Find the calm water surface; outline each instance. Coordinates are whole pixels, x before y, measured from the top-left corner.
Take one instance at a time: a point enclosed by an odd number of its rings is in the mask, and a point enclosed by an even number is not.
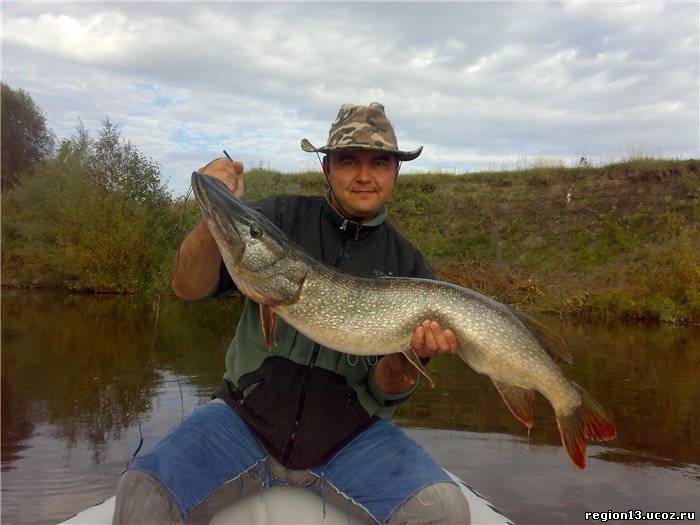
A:
[[[146,449],[197,406],[207,401],[223,371],[223,358],[241,308],[237,299],[190,304],[163,299],[156,328],[154,306],[132,298],[69,295],[56,292],[2,290],[2,522],[15,524],[56,523],[112,495],[119,474],[139,444],[139,421]],[[455,358],[434,359],[430,365],[438,386],[433,390],[423,387],[397,414],[397,421],[442,464],[469,483],[517,523],[584,523],[584,512],[605,510],[694,511],[700,517],[700,327],[574,325],[551,319],[547,322],[561,331],[577,360],[565,371],[604,405],[617,424],[619,437],[611,443],[589,446],[589,469],[584,472],[575,471],[561,447],[552,410],[542,398],[537,400],[535,425],[530,436],[505,408],[489,379],[477,375]]]

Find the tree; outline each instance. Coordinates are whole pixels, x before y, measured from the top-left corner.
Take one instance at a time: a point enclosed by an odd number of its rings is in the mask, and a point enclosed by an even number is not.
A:
[[[135,201],[153,204],[163,204],[169,200],[166,190],[160,179],[160,172],[157,163],[139,152],[129,141],[122,138],[117,126],[111,123],[110,119],[106,118],[102,121],[103,126],[98,132],[96,140],[89,140],[89,154],[86,159],[90,170],[98,184],[110,191],[120,192],[127,198]],[[77,129],[80,137],[81,128]]]
[[[52,153],[54,145],[54,134],[47,128],[44,115],[35,104],[30,95],[21,89],[14,90],[2,82],[0,95],[1,105],[1,127],[0,131],[1,141],[1,175],[2,189],[11,188],[17,181],[21,172],[33,164],[44,160]]]
[[[13,189],[3,193],[2,263],[4,279],[17,284],[41,285],[50,284],[76,289],[117,292],[138,292],[165,288],[164,280],[168,278],[180,234],[169,195],[161,181],[158,165],[121,137],[117,129],[107,119],[95,138],[80,123],[74,136],[61,141],[56,154],[28,177],[22,177]]]

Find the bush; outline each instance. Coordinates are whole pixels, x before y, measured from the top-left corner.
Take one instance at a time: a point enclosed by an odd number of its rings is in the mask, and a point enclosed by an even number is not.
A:
[[[176,242],[175,221],[169,196],[160,183],[158,166],[120,138],[116,128],[107,121],[95,140],[80,125],[75,136],[62,142],[56,157],[20,181],[16,188],[3,196],[3,253],[4,279],[27,285],[57,285],[103,292],[140,292],[153,286],[153,279],[170,263]]]

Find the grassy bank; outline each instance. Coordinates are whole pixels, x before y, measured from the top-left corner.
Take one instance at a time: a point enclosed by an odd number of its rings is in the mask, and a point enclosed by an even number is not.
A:
[[[596,168],[551,168],[455,175],[441,174],[401,175],[390,205],[390,219],[426,256],[441,278],[478,290],[501,301],[526,310],[609,320],[655,320],[674,323],[700,322],[700,160],[673,161],[642,159]],[[124,264],[141,265],[134,285],[84,285],[91,282],[80,268],[59,268],[64,253],[75,254],[78,247],[71,244],[70,238],[89,239],[90,224],[102,222],[84,221],[75,226],[81,235],[63,236],[61,223],[52,219],[52,238],[60,239],[60,250],[52,252],[40,248],[44,238],[25,223],[33,221],[31,211],[16,205],[4,209],[3,283],[41,285],[49,279],[69,288],[140,292],[166,289],[177,243],[199,216],[195,204],[170,203],[170,215],[158,222],[168,227],[150,231],[146,220],[140,230],[151,238],[124,243]],[[252,169],[246,179],[246,200],[255,200],[276,194],[321,194],[325,188],[321,173],[289,174]],[[105,270],[115,265],[115,253],[101,245],[97,248],[105,257]],[[121,230],[116,224],[99,234],[100,244],[109,243],[110,231]],[[101,270],[100,262],[90,261],[90,277]],[[96,251],[90,245],[80,245],[81,257]],[[151,254],[148,266],[135,250]],[[49,259],[40,253],[56,253]],[[7,236],[6,225],[13,226]]]
[[[421,249],[442,278],[473,288],[504,302],[527,310],[602,319],[653,320],[668,322],[700,322],[700,160],[676,161],[643,159],[597,168],[550,168],[455,175],[440,174],[402,175],[390,205],[390,220]],[[323,177],[319,174],[288,175],[254,170],[247,178],[247,198],[255,199],[278,193],[318,194],[323,191]]]

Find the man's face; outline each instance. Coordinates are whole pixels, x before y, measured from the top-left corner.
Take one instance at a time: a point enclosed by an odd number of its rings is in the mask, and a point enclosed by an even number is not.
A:
[[[398,172],[398,163],[395,155],[386,152],[358,149],[330,153],[324,162],[324,168],[332,191],[331,200],[339,201],[340,207],[334,202],[339,211],[350,218],[367,220],[373,218],[389,199],[393,191],[396,177]]]

